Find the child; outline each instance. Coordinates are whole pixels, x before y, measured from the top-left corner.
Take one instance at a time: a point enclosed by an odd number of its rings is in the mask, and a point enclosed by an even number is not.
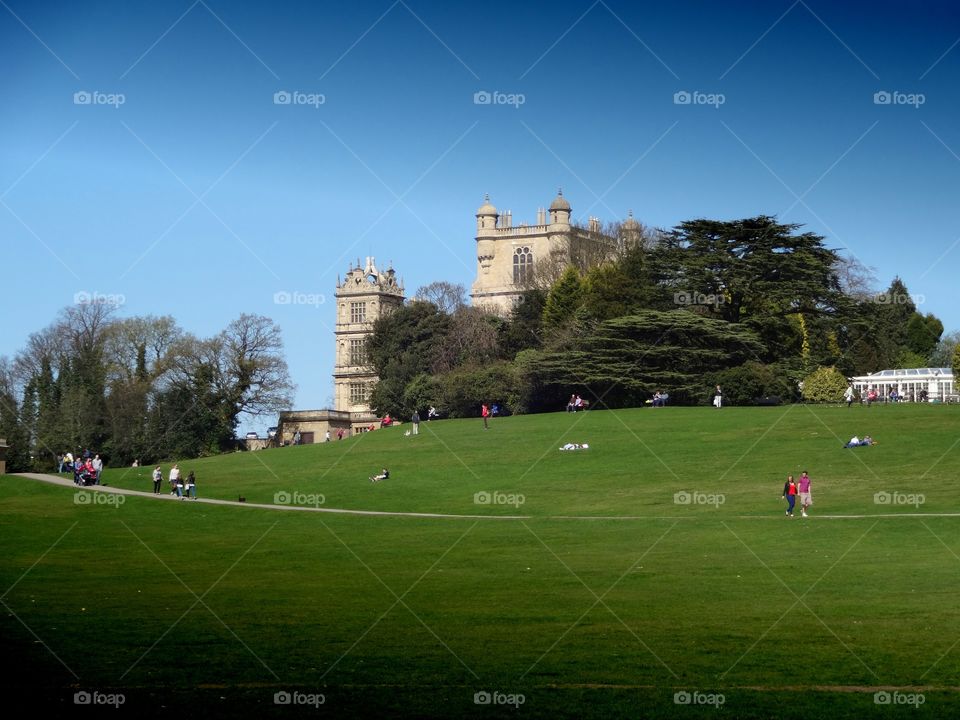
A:
[[[797,488],[793,475],[789,475],[784,485],[782,498],[786,498],[788,502],[788,508],[785,513],[786,516],[793,517],[793,512],[796,500]]]
[[[371,482],[378,482],[389,478],[389,470],[384,467],[381,473],[369,478]]]

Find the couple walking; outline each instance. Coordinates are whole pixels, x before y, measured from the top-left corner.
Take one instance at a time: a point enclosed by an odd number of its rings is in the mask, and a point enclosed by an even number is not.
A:
[[[792,475],[788,475],[787,480],[784,485],[782,497],[786,499],[788,503],[788,507],[785,513],[786,516],[793,517],[793,513],[798,492],[800,496],[802,517],[808,517],[807,510],[812,504],[812,498],[810,489],[811,481],[808,475],[807,471],[803,471],[798,484]]]

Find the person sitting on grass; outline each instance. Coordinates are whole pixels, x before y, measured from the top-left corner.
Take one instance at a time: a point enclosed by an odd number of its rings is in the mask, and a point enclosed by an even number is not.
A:
[[[384,466],[380,474],[373,476],[369,478],[371,482],[378,482],[389,478],[389,470]]]
[[[868,446],[876,444],[872,437],[866,434],[862,440],[856,436],[852,437],[848,443],[843,447],[850,448],[862,446]]]

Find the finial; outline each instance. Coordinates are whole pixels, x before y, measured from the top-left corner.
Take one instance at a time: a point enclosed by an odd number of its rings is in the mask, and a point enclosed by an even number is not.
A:
[[[558,187],[558,196],[562,197],[562,187]]]
[[[633,217],[632,209],[628,210],[628,217],[631,218]]]

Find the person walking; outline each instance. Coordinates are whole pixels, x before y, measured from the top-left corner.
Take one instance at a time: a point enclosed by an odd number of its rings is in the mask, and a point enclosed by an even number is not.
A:
[[[483,419],[484,429],[489,429],[488,420],[490,415],[490,411],[488,405],[484,403],[481,408],[481,414]]]
[[[180,494],[178,491],[178,487],[182,489],[182,481],[180,475],[180,470],[178,465],[174,464],[169,473],[169,482],[171,486],[171,494]]]
[[[792,518],[796,499],[797,487],[793,475],[789,475],[784,485],[782,498],[786,499],[788,503],[788,507],[785,513],[785,515]]]
[[[95,474],[96,480],[95,484],[100,485],[100,479],[103,468],[103,462],[99,455],[100,454],[96,454],[92,461],[93,469]]]
[[[331,442],[331,434],[329,430],[327,430],[325,434],[325,442]]]
[[[844,399],[848,408],[851,407],[852,403],[854,399],[854,391],[852,385],[848,385],[848,386],[844,394]]]
[[[803,471],[799,480],[798,487],[800,498],[801,509],[802,517],[808,517],[807,510],[812,504],[812,497],[810,488],[811,484],[811,480],[807,472],[808,471]]]
[[[719,383],[715,388],[715,392],[713,401],[713,405],[717,408],[721,408],[722,404],[722,392]]]
[[[196,500],[196,493],[195,486],[196,484],[194,471],[191,470],[188,474],[186,481],[186,495],[192,499]]]
[[[419,429],[420,417],[417,410],[414,411],[411,417],[412,429],[412,435],[419,435]]]
[[[152,475],[154,486],[153,490],[154,494],[160,494],[160,489],[162,482],[162,473],[161,468],[158,464],[154,470]]]

